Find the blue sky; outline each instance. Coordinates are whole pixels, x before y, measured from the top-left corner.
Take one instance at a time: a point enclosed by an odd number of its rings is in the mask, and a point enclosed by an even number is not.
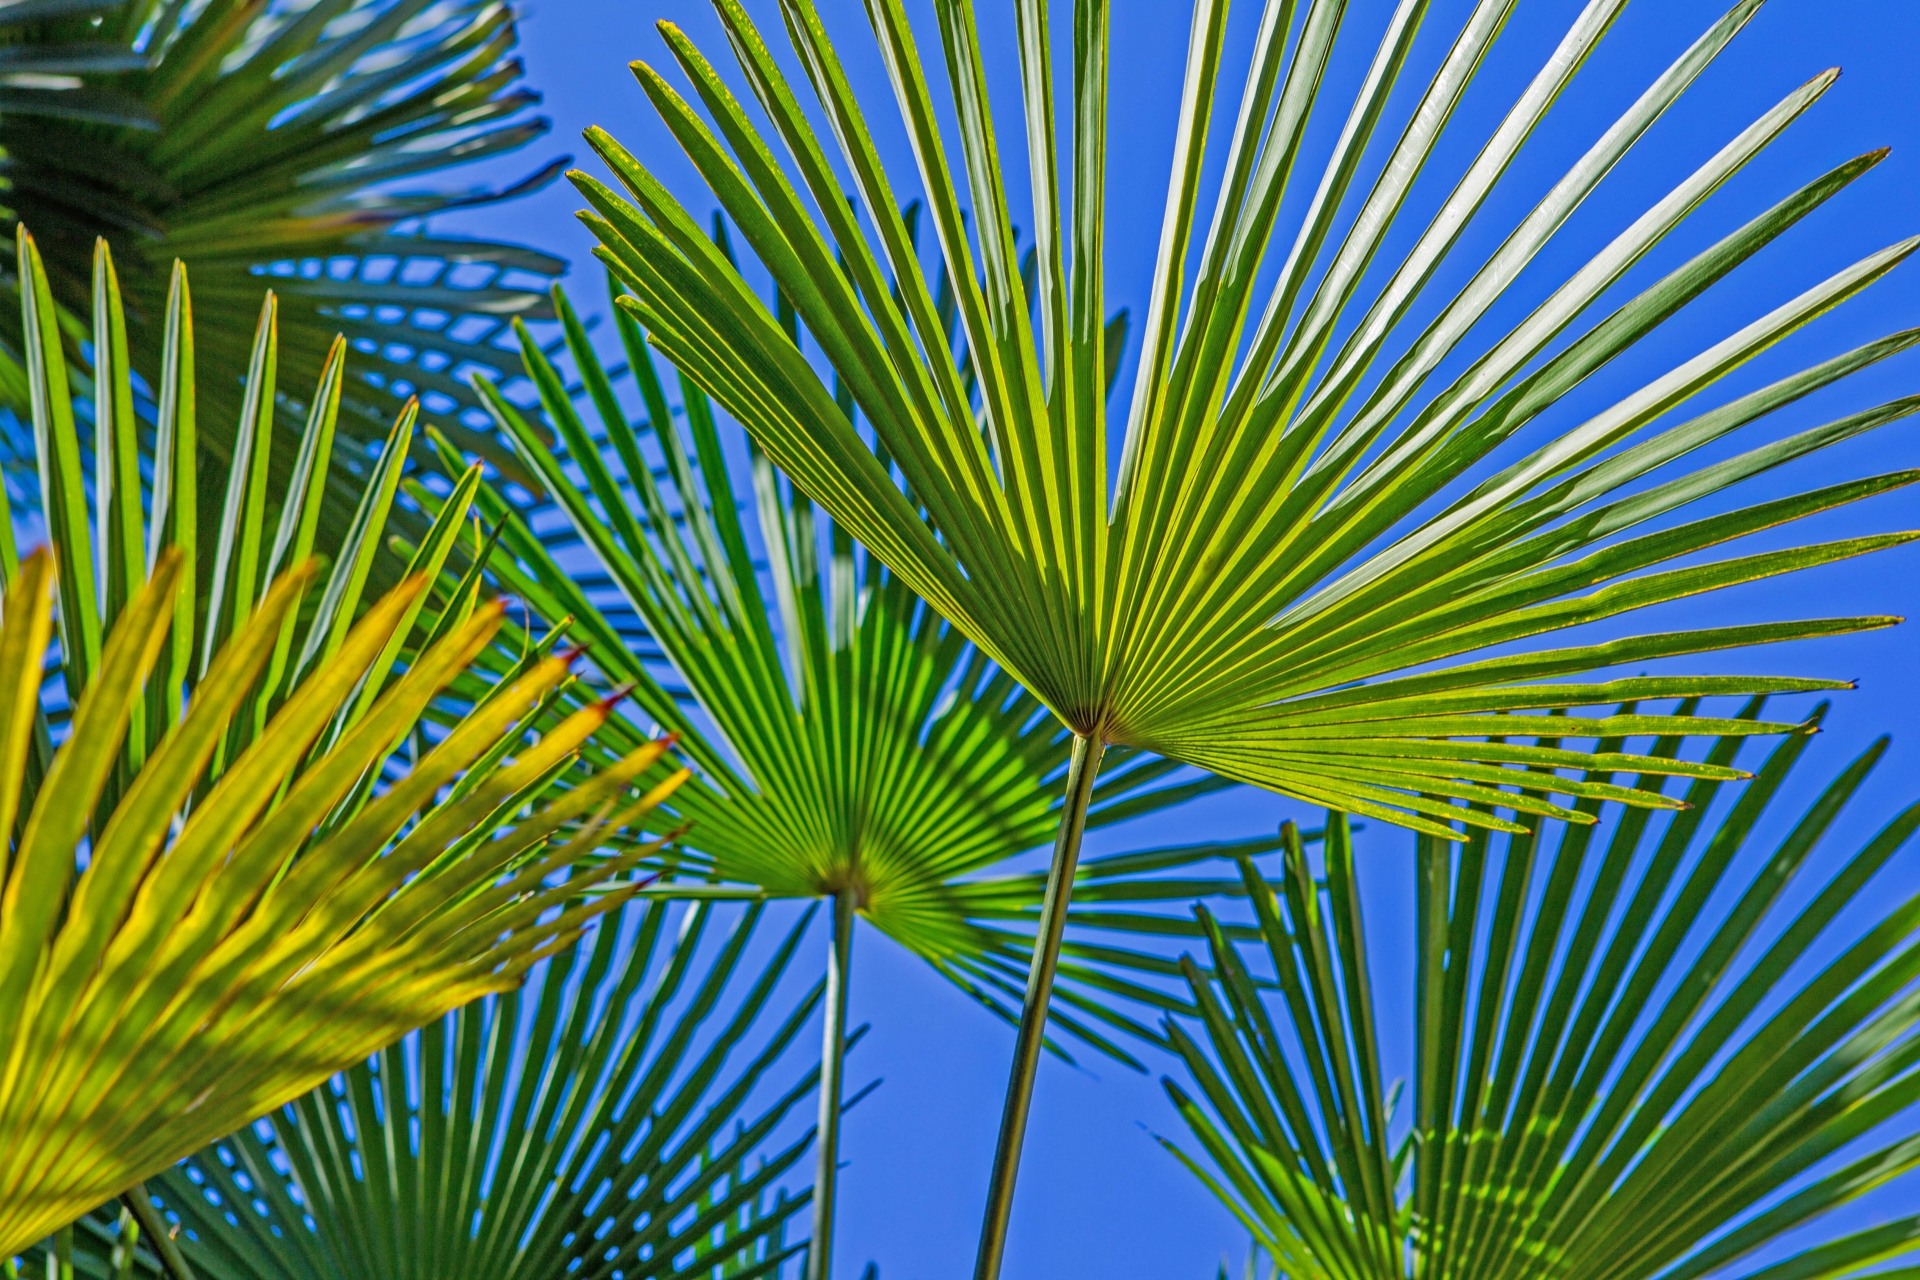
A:
[[[1698,212],[1622,286],[1645,282],[1843,159],[1885,145],[1891,158],[1575,397],[1595,407],[1864,255],[1920,230],[1920,100],[1911,75],[1920,11],[1911,1],[1774,0],[1592,198],[1516,288],[1516,305],[1535,299],[1788,90],[1833,65],[1845,72],[1828,96]],[[839,1257],[847,1277],[872,1258],[886,1280],[939,1280],[968,1276],[1012,1034],[871,929],[862,931],[855,963],[853,1021],[874,1024],[849,1077],[886,1081],[847,1121]],[[1079,1070],[1044,1063],[1008,1253],[1007,1276],[1200,1277],[1246,1242],[1225,1212],[1156,1145],[1149,1132],[1180,1133],[1156,1080],[1101,1065]],[[565,149],[594,167],[577,134],[590,123],[606,126],[697,210],[711,203],[625,68],[630,59],[667,63],[653,21],[673,19],[722,65],[727,51],[704,0],[535,0],[521,29],[529,83],[544,93],[556,133],[533,150],[488,168],[504,180]],[[1107,291],[1110,306],[1145,307],[1182,71],[1189,10],[1170,0],[1114,0]],[[1691,668],[1855,677],[1860,690],[1841,695],[1800,779],[1800,799],[1882,731],[1896,733],[1895,747],[1837,837],[1859,836],[1913,796],[1915,745],[1901,736],[1919,709],[1912,627],[1694,662]],[[1492,246],[1549,183],[1724,7],[1695,0],[1637,0],[1622,17],[1475,224],[1455,261]],[[1849,613],[1915,614],[1920,598],[1920,552],[1910,548],[1654,612],[1626,629]],[[1581,6],[1561,0],[1524,0],[1414,198],[1415,212],[1430,211]],[[1711,394],[1715,400],[1920,320],[1920,264],[1908,264],[1863,296],[1766,355]],[[461,226],[563,252],[576,261],[572,291],[584,305],[603,298],[572,189],[561,182],[532,198],[460,216]],[[1242,790],[1089,841],[1099,851],[1270,831],[1282,817],[1311,818],[1300,805]],[[1378,828],[1361,837],[1381,986],[1403,1004],[1411,839]],[[1920,426],[1903,422],[1745,488],[1746,501],[1920,462]],[[1767,439],[1916,389],[1920,358],[1910,352],[1757,428]],[[876,120],[890,103],[857,0],[826,0],[821,9]],[[1336,121],[1391,7],[1380,0],[1352,0],[1327,88]],[[1806,541],[1917,525],[1910,494],[1898,493],[1836,513],[1790,536]],[[992,89],[1003,130],[1017,121],[1009,3],[981,4],[987,49],[1002,55]],[[1405,85],[1437,62],[1468,4],[1435,0]],[[1244,0],[1234,9],[1229,66],[1242,65],[1260,6]],[[898,128],[882,136],[896,175],[910,171]],[[778,14],[767,0],[748,0],[749,11],[777,38]],[[1891,876],[1910,892],[1920,881],[1912,855]],[[917,23],[932,6],[908,0]],[[1131,386],[1132,349],[1120,385]]]

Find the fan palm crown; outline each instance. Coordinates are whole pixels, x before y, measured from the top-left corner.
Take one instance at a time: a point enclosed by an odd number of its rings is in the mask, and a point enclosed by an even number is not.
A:
[[[1042,707],[792,488],[750,444],[752,505],[742,514],[720,424],[700,387],[682,376],[677,415],[637,325],[618,309],[614,319],[645,417],[634,425],[572,304],[557,286],[552,294],[575,384],[521,326],[520,358],[560,447],[545,444],[543,424],[488,379],[475,384],[505,437],[552,498],[554,510],[517,510],[494,485],[479,492],[483,513],[503,526],[489,563],[499,583],[588,645],[588,656],[656,725],[673,730],[698,774],[671,803],[691,823],[686,870],[778,898],[838,897],[894,939],[960,981],[993,973],[982,961],[1000,950],[973,912],[1001,885],[967,877],[1045,841],[1057,826],[1069,735]],[[1088,825],[1117,821],[1221,788],[1217,777],[1169,783],[1177,764],[1117,749],[1089,807]],[[560,562],[577,542],[618,596],[584,586]],[[618,752],[623,730],[613,724],[600,734]]]
[[[1634,482],[1682,455],[1915,340],[1903,332],[1613,451],[1730,370],[1894,268],[1916,242],[1876,253],[1488,475],[1474,470],[1583,380],[1876,162],[1877,152],[1827,174],[1566,342],[1555,341],[1662,236],[1819,97],[1831,77],[1807,83],[1715,154],[1511,330],[1479,340],[1476,324],[1590,191],[1750,18],[1758,3],[1739,3],[1656,80],[1420,332],[1398,325],[1528,135],[1616,17],[1622,0],[1591,2],[1402,263],[1380,262],[1381,242],[1511,3],[1478,4],[1342,238],[1332,234],[1426,4],[1401,5],[1267,299],[1256,312],[1256,276],[1268,252],[1288,246],[1277,208],[1289,179],[1306,176],[1302,141],[1344,6],[1267,4],[1211,224],[1199,222],[1200,167],[1222,86],[1224,0],[1198,4],[1164,237],[1117,478],[1108,483],[1101,310],[1105,6],[1078,3],[1070,127],[1056,139],[1047,5],[1019,6],[1039,274],[1030,296],[1015,270],[1011,220],[970,5],[938,5],[961,146],[942,146],[924,73],[900,6],[875,0],[868,10],[896,91],[978,388],[970,395],[950,361],[934,298],[831,42],[807,0],[781,9],[871,225],[858,221],[794,94],[742,8],[718,0],[737,61],[775,135],[762,136],[701,53],[670,24],[661,30],[711,117],[710,126],[648,65],[634,64],[643,86],[805,326],[885,453],[878,456],[770,310],[640,161],[599,130],[588,135],[634,202],[579,174],[605,258],[629,285],[649,336],[751,431],[773,460],[879,558],[1084,738],[1145,748],[1290,794],[1415,827],[1447,795],[1555,817],[1567,811],[1502,786],[1578,795],[1582,784],[1547,773],[1516,782],[1508,763],[1567,764],[1561,757],[1459,741],[1499,732],[1484,714],[1728,691],[1681,678],[1605,687],[1530,683],[1625,662],[1886,624],[1876,617],[1693,631],[1399,673],[1681,596],[1883,546],[1897,535],[1656,574],[1642,571],[1745,532],[1911,480],[1903,473],[1611,544],[1608,538],[1829,440],[1912,411],[1906,400],[1649,492]],[[1427,379],[1471,338],[1487,347],[1467,372],[1435,391]],[[811,209],[774,159],[776,139],[807,186]],[[1367,267],[1386,280],[1374,298],[1359,293]],[[1576,595],[1622,577],[1638,587]]]
[[[1880,160],[1870,152],[1817,178],[1595,320],[1582,319],[1659,241],[1821,96],[1834,73],[1804,83],[1734,136],[1511,325],[1491,313],[1583,201],[1750,20],[1760,0],[1736,2],[1646,88],[1477,263],[1454,260],[1463,235],[1626,3],[1590,0],[1421,227],[1410,196],[1516,0],[1471,4],[1395,136],[1388,124],[1428,0],[1395,5],[1351,103],[1333,103],[1322,76],[1350,15],[1342,0],[1266,0],[1236,107],[1226,81],[1227,0],[1197,0],[1138,375],[1110,478],[1101,326],[1106,224],[1108,4],[1074,0],[1069,74],[1056,75],[1050,3],[1018,0],[1014,20],[1038,274],[1023,287],[982,39],[969,0],[935,0],[949,99],[940,105],[900,0],[865,3],[978,382],[962,383],[863,104],[812,0],[779,0],[782,23],[834,145],[824,143],[758,29],[737,0],[714,0],[739,73],[768,126],[758,126],[706,56],[670,22],[660,28],[704,115],[650,65],[633,63],[642,88],[851,395],[861,426],[697,222],[645,165],[601,129],[587,135],[626,193],[579,173],[591,225],[651,339],[741,422],[796,484],[1079,735],[1056,854],[1057,902],[1031,975],[977,1275],[994,1277],[1078,836],[1076,817],[1107,743],[1143,748],[1310,802],[1453,839],[1451,822],[1516,832],[1525,816],[1583,820],[1550,796],[1659,801],[1580,776],[1580,754],[1513,741],[1511,714],[1821,685],[1816,681],[1678,676],[1567,682],[1615,665],[1887,625],[1881,617],[1709,627],[1541,650],[1536,638],[1641,608],[1908,541],[1901,533],[1668,567],[1729,540],[1912,482],[1903,471],[1669,525],[1665,517],[1763,470],[1910,413],[1920,401],[1901,399],[1656,482],[1654,473],[1919,338],[1899,332],[1711,408],[1698,397],[1728,373],[1897,267],[1920,240],[1871,254],[1615,399],[1580,403],[1581,384]],[[1783,725],[1590,714],[1556,727],[1556,739],[1781,731]],[[1553,437],[1536,430],[1545,413],[1569,403],[1577,425]],[[1689,771],[1699,766],[1636,756],[1633,769]],[[1316,124],[1339,126],[1316,164]]]

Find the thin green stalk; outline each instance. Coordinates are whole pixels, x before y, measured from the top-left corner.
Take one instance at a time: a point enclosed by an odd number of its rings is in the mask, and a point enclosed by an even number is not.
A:
[[[833,895],[833,940],[825,994],[823,1047],[819,1094],[819,1115],[817,1137],[817,1170],[813,1195],[812,1233],[806,1275],[808,1280],[827,1280],[830,1275],[834,1220],[837,1203],[836,1190],[852,936],[856,901],[855,892],[849,888]]]
[[[160,1261],[164,1272],[173,1280],[196,1280],[193,1272],[180,1253],[164,1218],[156,1209],[144,1183],[139,1183],[122,1196],[122,1202],[133,1215],[148,1242],[148,1246]]]
[[[129,1207],[123,1204],[116,1223],[116,1239],[110,1255],[110,1262],[115,1280],[129,1280],[132,1274],[135,1256],[140,1236],[140,1225],[133,1216]]]
[[[1049,874],[992,1171],[985,1218],[976,1263],[975,1280],[997,1280],[1001,1268],[1016,1176],[1044,1034],[1050,997],[1092,791],[1105,746],[1097,735],[1075,738],[1067,779],[1065,802]]]

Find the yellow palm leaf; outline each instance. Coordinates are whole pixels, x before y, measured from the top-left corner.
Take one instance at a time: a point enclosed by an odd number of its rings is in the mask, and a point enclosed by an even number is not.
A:
[[[49,546],[18,562],[9,521],[0,520],[0,829],[11,838],[0,874],[0,1007],[10,1034],[0,1050],[0,1258],[457,1005],[518,983],[527,967],[640,888],[630,871],[659,857],[660,846],[627,836],[680,781],[659,741],[582,772],[575,753],[610,713],[601,702],[555,717],[554,692],[571,677],[549,643],[500,663],[491,645],[504,609],[457,590],[429,614],[428,588],[467,515],[467,498],[449,502],[399,587],[361,611],[414,415],[402,412],[345,539],[324,543],[335,562],[314,604],[318,510],[344,373],[344,342],[329,357],[287,486],[269,486],[277,332],[270,293],[254,336],[236,459],[222,503],[202,512],[198,493],[193,329],[185,273],[176,263],[158,377],[157,454],[143,468],[117,280],[104,245],[95,258],[95,482],[90,506],[50,286],[31,236],[18,237],[26,360]],[[59,678],[43,682],[58,582]],[[468,675],[485,652],[497,678]],[[151,510],[143,503],[142,470],[153,475]],[[540,806],[564,773],[570,786]]]
[[[0,1007],[11,1030],[0,1075],[0,1257],[10,1254],[427,1021],[475,997],[515,986],[533,961],[571,942],[588,920],[634,894],[635,880],[584,901],[639,861],[634,853],[554,887],[544,881],[594,847],[602,826],[628,824],[670,792],[678,776],[638,800],[623,799],[631,781],[659,757],[663,743],[600,775],[495,839],[473,841],[471,832],[561,762],[598,721],[591,709],[445,806],[433,799],[515,726],[567,672],[552,658],[494,697],[349,821],[327,821],[494,633],[502,609],[490,605],[424,655],[344,735],[313,751],[423,586],[416,578],[379,601],[211,787],[206,770],[271,653],[280,625],[314,577],[310,564],[286,574],[210,668],[188,711],[108,810],[97,804],[124,757],[129,721],[165,640],[180,557],[168,552],[111,635],[94,681],[30,806],[20,805],[50,624],[52,557],[42,550],[25,561],[0,627],[0,753],[11,767],[0,779],[0,816],[19,821],[0,906]],[[553,842],[563,823],[590,814],[597,820]]]

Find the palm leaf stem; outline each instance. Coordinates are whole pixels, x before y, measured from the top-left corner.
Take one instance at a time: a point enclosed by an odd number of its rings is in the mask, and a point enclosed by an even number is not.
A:
[[[196,1280],[194,1273],[181,1255],[169,1231],[167,1222],[155,1208],[153,1199],[143,1182],[137,1184],[120,1198],[139,1226],[139,1231],[160,1263],[162,1275],[171,1280]]]
[[[840,1121],[843,1110],[842,1098],[853,925],[858,902],[855,888],[845,886],[832,896],[832,947],[826,981],[822,1061],[818,1093],[817,1168],[813,1198],[813,1219],[806,1274],[807,1280],[829,1280],[835,1215]]]
[[[1105,745],[1097,731],[1088,735],[1075,735],[1066,783],[1066,796],[1039,922],[988,1190],[988,1199],[976,1263],[975,1280],[997,1280],[1002,1262],[1016,1176],[1039,1059],[1044,1046],[1047,1013],[1089,806]]]

